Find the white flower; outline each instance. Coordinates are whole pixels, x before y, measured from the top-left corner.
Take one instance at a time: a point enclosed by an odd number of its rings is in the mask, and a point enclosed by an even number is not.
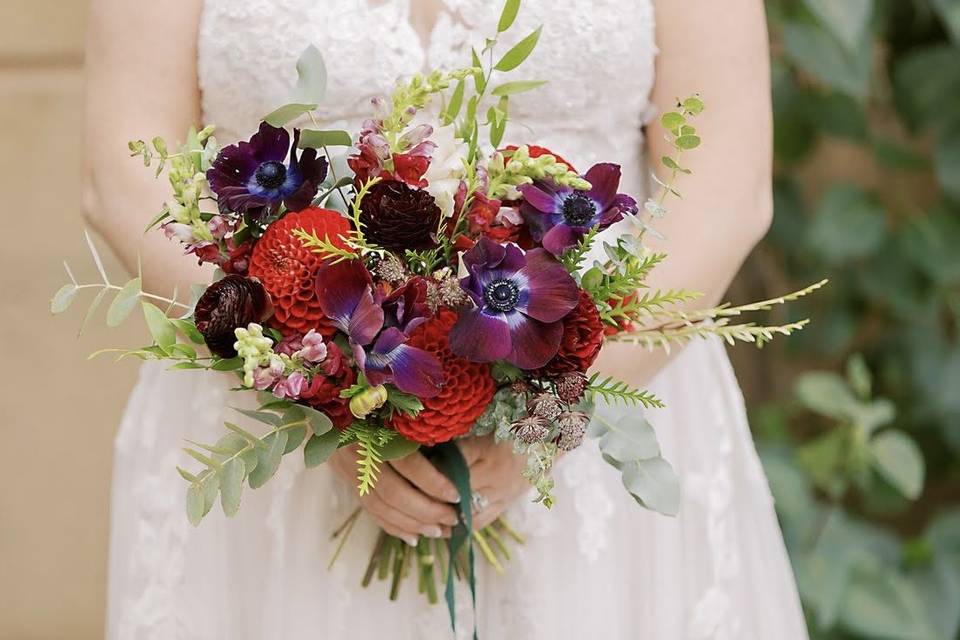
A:
[[[437,145],[433,154],[430,166],[424,176],[430,185],[426,189],[434,198],[444,217],[450,217],[453,213],[454,199],[463,177],[463,170],[462,159],[465,155],[467,145],[455,138],[453,126],[446,126],[438,129],[430,139]]]

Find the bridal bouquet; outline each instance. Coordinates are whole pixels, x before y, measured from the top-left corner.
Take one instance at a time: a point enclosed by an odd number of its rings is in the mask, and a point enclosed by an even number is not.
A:
[[[465,68],[412,76],[387,97],[373,99],[371,116],[357,133],[316,129],[314,113],[325,89],[326,70],[318,50],[309,47],[299,61],[298,100],[266,115],[250,139],[219,147],[211,127],[192,131],[176,153],[161,139],[131,142],[132,153],[168,175],[173,194],[151,226],[184,245],[186,256],[218,268],[214,284],[196,286],[190,303],[143,292],[139,276],[121,287],[112,284],[100,266],[103,283],[81,285],[74,278],[54,296],[53,311],[63,311],[82,288],[100,288],[94,303],[116,290],[106,321],[114,326],[139,305],[154,341],[149,346],[120,354],[170,361],[173,368],[235,372],[236,393],[257,398],[256,409],[237,409],[265,427],[259,434],[228,422],[219,441],[185,448],[200,469],[178,469],[186,483],[186,516],[197,525],[218,500],[227,516],[237,513],[244,483],[255,489],[269,481],[285,455],[300,449],[308,468],[324,463],[338,447],[357,446],[357,487],[362,496],[375,485],[381,464],[421,448],[459,489],[462,521],[449,540],[422,540],[413,550],[386,533],[381,536],[364,579],[393,577],[393,596],[413,557],[420,590],[435,601],[437,573],[446,584],[449,605],[455,574],[472,580],[473,543],[497,568],[508,555],[506,539],[520,537],[502,518],[482,531],[472,531],[469,471],[454,440],[492,433],[527,458],[526,475],[547,508],[554,501],[550,471],[557,455],[578,448],[589,433],[639,505],[672,515],[677,510],[679,487],[640,408],[662,406],[651,393],[588,371],[607,341],[624,341],[659,348],[709,335],[761,344],[777,333],[788,334],[804,323],[772,327],[731,323],[732,318],[809,292],[751,305],[690,312],[675,307],[696,297],[693,292],[649,290],[646,276],[667,257],[643,246],[684,168],[680,157],[701,143],[692,122],[705,106],[695,95],[660,117],[676,152],[663,160],[658,195],[641,203],[620,190],[621,168],[613,162],[578,168],[543,146],[503,144],[512,96],[535,89],[543,82],[499,79],[519,66],[536,47],[539,29],[497,56],[498,37],[512,26],[520,0],[507,0],[497,33]],[[599,233],[621,220],[631,221],[636,231],[603,241]],[[337,532],[345,541],[357,512]]]

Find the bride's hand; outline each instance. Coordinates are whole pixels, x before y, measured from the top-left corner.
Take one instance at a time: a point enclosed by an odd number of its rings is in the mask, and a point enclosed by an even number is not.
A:
[[[437,538],[449,535],[450,528],[458,522],[457,512],[450,503],[457,501],[458,495],[454,486],[418,452],[404,458],[382,465],[380,475],[371,492],[359,498],[361,507],[388,533],[402,539],[412,546],[416,545],[418,536]],[[351,486],[356,488],[357,478],[357,461],[356,444],[337,450],[329,461],[336,474]]]
[[[470,468],[470,481],[474,492],[482,496],[486,502],[483,509],[473,514],[473,529],[479,530],[495,521],[510,505],[530,489],[529,482],[521,475],[526,463],[525,458],[514,453],[511,442],[496,443],[492,435],[460,440],[459,445],[466,461]]]

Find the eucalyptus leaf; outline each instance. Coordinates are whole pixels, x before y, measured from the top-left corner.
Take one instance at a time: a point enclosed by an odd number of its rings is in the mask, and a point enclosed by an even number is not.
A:
[[[322,130],[302,129],[299,144],[299,148],[310,148],[319,149],[325,147],[349,147],[353,145],[353,141],[351,136],[348,132],[340,130]]]
[[[887,430],[872,439],[870,443],[870,447],[874,456],[874,466],[881,475],[906,497],[912,499],[918,498],[922,492],[925,472],[924,460],[922,454],[914,441],[901,431],[893,430]]]
[[[294,100],[303,103],[321,103],[325,97],[327,86],[327,71],[323,56],[317,48],[311,44],[301,54],[296,65],[298,79],[294,94]]]
[[[668,462],[660,457],[656,457],[623,464],[621,468],[623,484],[635,499],[644,506],[665,515],[674,516],[678,514],[680,503],[680,489],[679,480]]]
[[[284,432],[288,435],[287,440],[283,453],[285,455],[297,449],[303,442],[306,437],[308,431],[306,426],[289,428]]]
[[[266,411],[249,410],[241,408],[233,407],[234,410],[242,414],[259,422],[275,427],[279,426],[281,423],[281,417],[277,414]]]
[[[691,150],[696,148],[700,145],[701,141],[700,137],[692,134],[685,135],[682,135],[676,139],[676,145],[680,148],[686,150]]]
[[[221,506],[225,515],[231,518],[238,512],[241,500],[242,486],[245,475],[245,466],[243,460],[238,457],[226,463],[219,471],[220,492]]]
[[[176,331],[173,325],[162,310],[151,303],[144,301],[141,303],[146,323],[155,343],[162,349],[167,350],[176,343]]]
[[[943,189],[952,199],[960,204],[960,124],[945,133],[937,140],[935,153],[934,157],[937,177]]]
[[[65,311],[75,299],[78,291],[77,286],[71,283],[63,286],[54,294],[51,303],[51,313],[58,314]]]
[[[222,463],[228,458],[233,456],[243,451],[240,457],[244,460],[245,470],[248,473],[254,469],[258,463],[256,455],[252,448],[248,448],[250,444],[247,439],[236,433],[228,433],[221,437],[214,446],[221,451],[218,453],[214,453],[213,457],[217,462]]]
[[[401,436],[391,438],[381,449],[379,453],[384,460],[396,460],[407,456],[413,453],[419,449],[420,444],[409,440]]]
[[[336,451],[339,445],[340,433],[336,430],[331,429],[322,435],[312,435],[304,447],[304,460],[306,468],[313,468],[327,461],[332,454]]]
[[[280,107],[265,116],[263,120],[272,126],[277,127],[282,127],[297,118],[316,109],[318,105],[314,103],[291,103]]]
[[[78,335],[83,333],[85,328],[95,313],[108,291],[107,287],[99,290],[90,305],[81,324],[80,330],[78,331]]]
[[[654,457],[660,455],[660,448],[654,430],[648,421],[638,412],[626,411],[618,418],[611,418],[608,411],[596,411],[590,426],[591,437],[599,438],[599,447],[603,453],[620,462],[627,462]]]
[[[311,429],[315,435],[322,435],[329,432],[333,429],[333,424],[329,417],[323,413],[311,407],[301,405],[297,405],[296,408],[302,411]],[[285,416],[284,422],[289,422]]]
[[[204,505],[203,515],[207,515],[217,500],[219,493],[220,484],[217,474],[208,471],[200,483],[200,487],[203,495]]]
[[[510,49],[497,63],[494,68],[498,71],[505,72],[515,69],[527,59],[536,47],[543,27],[539,27],[525,37]]]
[[[201,488],[199,484],[192,484],[187,488],[186,497],[186,512],[188,520],[192,526],[198,526],[205,514],[205,510],[204,497]]]
[[[264,485],[277,471],[281,462],[286,446],[288,437],[287,431],[278,431],[264,438],[265,442],[269,444],[269,448],[256,448],[258,463],[256,467],[249,475],[249,484],[252,489],[256,489]]]

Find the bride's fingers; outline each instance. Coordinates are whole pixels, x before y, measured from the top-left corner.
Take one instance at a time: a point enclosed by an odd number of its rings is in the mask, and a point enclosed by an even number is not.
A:
[[[478,461],[482,457],[483,453],[488,446],[488,439],[484,438],[466,438],[457,443],[468,466],[473,467]]]
[[[390,466],[384,466],[373,490],[386,504],[420,522],[437,527],[444,524],[453,526],[457,523],[457,512],[451,505],[434,499],[413,486]]]
[[[504,503],[493,501],[482,510],[474,512],[472,520],[473,524],[473,530],[478,531],[492,524],[504,511],[505,507]]]
[[[459,502],[459,495],[453,484],[418,451],[403,458],[391,461],[390,465],[401,475],[426,494],[438,500],[450,503]]]
[[[387,503],[381,498],[375,494],[368,494],[361,499],[361,503],[365,509],[384,530],[393,535],[402,539],[412,546],[416,545],[418,537],[422,535],[433,538],[441,537],[444,531],[439,525],[425,524],[404,513]]]

